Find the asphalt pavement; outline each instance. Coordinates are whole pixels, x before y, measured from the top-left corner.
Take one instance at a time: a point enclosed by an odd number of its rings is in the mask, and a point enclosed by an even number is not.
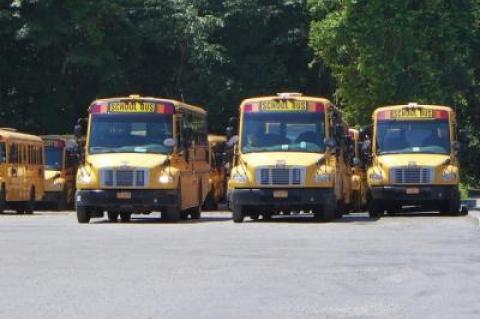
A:
[[[0,214],[0,318],[436,318],[480,318],[480,227],[469,217],[447,217],[424,213],[415,215],[386,217],[379,220],[369,219],[366,214],[351,215],[332,223],[320,223],[307,216],[277,218],[270,222],[248,221],[242,224],[233,224],[228,213],[208,213],[199,221],[166,223],[149,216],[135,216],[131,223],[125,224],[95,220],[89,225],[78,225],[73,212],[42,212],[32,215]]]

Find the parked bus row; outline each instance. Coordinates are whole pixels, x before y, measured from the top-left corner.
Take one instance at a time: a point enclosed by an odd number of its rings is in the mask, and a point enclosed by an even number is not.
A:
[[[297,93],[282,93],[273,96],[246,99],[239,106],[239,119],[231,119],[225,136],[209,135],[207,128],[207,113],[203,108],[175,100],[134,95],[124,97],[96,100],[88,107],[88,118],[78,120],[73,136],[32,136],[6,129],[0,130],[0,210],[9,209],[31,213],[36,202],[53,205],[60,209],[75,206],[78,221],[83,224],[106,215],[109,220],[128,222],[134,213],[145,214],[160,212],[163,220],[200,219],[202,210],[216,209],[224,199],[232,213],[234,222],[241,222],[247,217],[269,219],[274,215],[309,213],[321,220],[330,221],[349,213],[367,210],[375,219],[386,213],[397,213],[407,206],[461,215],[459,188],[459,139],[454,109],[443,106],[410,104],[378,108],[372,116],[372,126],[359,130],[349,127],[339,109],[327,99],[307,96]]]

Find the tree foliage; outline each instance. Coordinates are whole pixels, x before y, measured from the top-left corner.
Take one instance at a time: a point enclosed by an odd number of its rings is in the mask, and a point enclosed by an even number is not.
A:
[[[376,107],[384,105],[401,104],[411,101],[452,106],[457,109],[460,120],[460,126],[468,129],[470,138],[470,150],[476,150],[465,157],[467,176],[479,176],[478,170],[474,165],[480,161],[478,141],[480,124],[479,93],[479,52],[479,2],[474,0],[327,0],[309,0],[309,6],[312,16],[310,43],[315,52],[316,58],[324,61],[331,70],[337,84],[336,95],[351,122],[364,125],[369,123],[372,112]]]

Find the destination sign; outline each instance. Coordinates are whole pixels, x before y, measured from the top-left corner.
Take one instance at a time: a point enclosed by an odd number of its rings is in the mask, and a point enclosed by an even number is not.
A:
[[[390,115],[391,119],[433,119],[434,117],[434,113],[432,109],[430,109],[416,108],[412,109],[408,108],[410,109],[405,109],[393,110]]]
[[[295,100],[269,100],[260,102],[260,111],[265,112],[298,112],[307,111],[307,101]]]
[[[108,105],[109,112],[114,113],[154,113],[156,110],[156,104],[152,102],[140,101],[121,101],[117,102],[110,102]]]

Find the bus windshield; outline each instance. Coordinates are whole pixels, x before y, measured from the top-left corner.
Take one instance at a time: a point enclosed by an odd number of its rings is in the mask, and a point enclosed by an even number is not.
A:
[[[241,149],[243,153],[260,152],[308,152],[315,153],[324,151],[324,140],[325,134],[324,117],[324,113],[317,112],[249,112],[244,114],[242,141]]]
[[[450,154],[450,134],[448,121],[420,121],[379,121],[377,129],[377,154],[421,153],[444,154]]]
[[[63,166],[63,148],[47,147],[45,147],[46,165],[46,169],[51,170],[61,170]]]
[[[164,145],[164,141],[173,136],[172,129],[172,115],[156,114],[114,114],[99,114],[92,116],[88,150],[90,154],[121,153],[151,153],[168,154],[173,149]]]

